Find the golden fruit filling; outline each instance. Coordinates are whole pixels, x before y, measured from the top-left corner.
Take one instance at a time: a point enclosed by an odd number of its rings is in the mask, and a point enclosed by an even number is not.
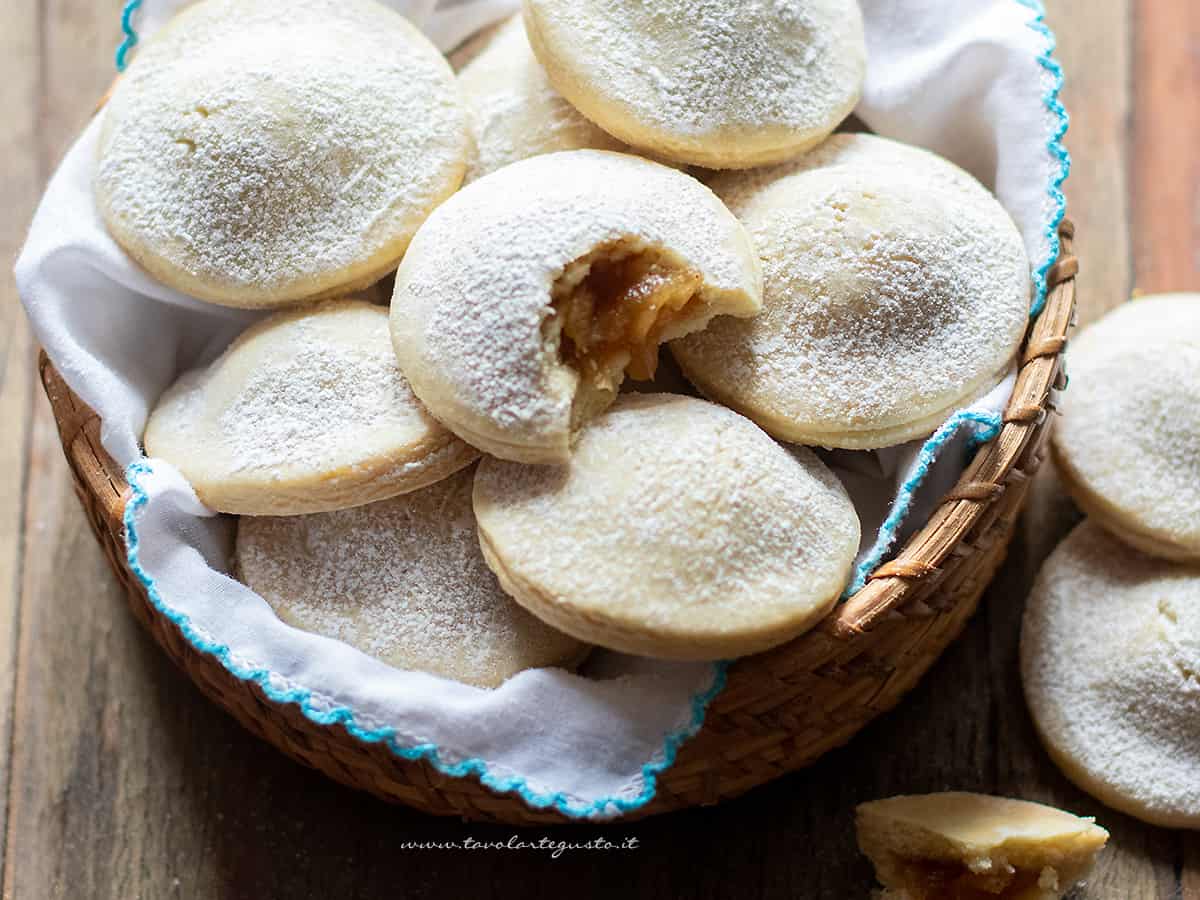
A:
[[[553,288],[552,299],[559,342],[560,359],[579,374],[582,381],[595,390],[614,393],[625,374],[637,380],[653,379],[657,366],[659,346],[666,337],[680,336],[671,327],[688,321],[701,311],[702,304],[698,297],[702,283],[702,274],[665,259],[662,254],[652,249],[634,249],[621,241],[603,245],[568,266]]]
[[[1039,900],[1047,896],[1058,896],[1057,891],[1048,891],[1038,888],[1043,873],[1017,869],[1007,865],[990,872],[973,872],[965,866],[941,861],[905,859],[893,862],[898,880],[911,900]],[[1056,887],[1059,881],[1052,870],[1047,873],[1050,886]]]

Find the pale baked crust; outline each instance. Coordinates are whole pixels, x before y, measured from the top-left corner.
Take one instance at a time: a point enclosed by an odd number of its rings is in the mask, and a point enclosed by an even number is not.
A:
[[[1026,697],[1035,726],[1049,754],[1068,778],[1108,805],[1150,823],[1170,827],[1200,828],[1200,692],[1196,684],[1200,655],[1200,568],[1159,560],[1126,546],[1097,523],[1087,519],[1068,535],[1042,567],[1026,605],[1021,638],[1021,669]]]
[[[144,439],[147,455],[164,459],[180,469],[205,504],[218,511],[248,515],[293,515],[352,507],[419,489],[461,469],[478,457],[478,452],[446,430],[422,408],[398,370],[389,339],[386,309],[361,301],[345,299],[277,314],[250,327],[209,368],[186,373],[160,398],[147,423]]]
[[[1052,454],[1063,485],[1081,511],[1124,543],[1151,556],[1182,563],[1200,563],[1200,547],[1181,546],[1177,535],[1162,529],[1150,529],[1106,498],[1094,492],[1076,471],[1057,444],[1052,444]]]
[[[755,253],[743,228],[708,188],[686,174],[634,156],[592,149],[542,155],[519,162],[472,182],[434,213],[415,238],[397,275],[391,311],[391,326],[396,355],[414,391],[433,415],[468,442],[503,459],[536,463],[560,463],[569,459],[571,439],[581,423],[577,414],[580,377],[561,357],[558,334],[550,330],[556,284],[572,264],[611,244],[631,253],[651,251],[700,276],[699,307],[663,335],[666,340],[705,326],[714,315],[752,316],[760,306],[761,278]]]
[[[523,466],[487,458],[477,471],[474,500],[483,554],[507,591],[533,614],[581,640],[634,654],[673,659],[712,659],[756,653],[784,642],[811,628],[827,613],[844,587],[861,536],[857,515],[839,482],[809,450],[782,448],[743,416],[705,401],[673,395],[625,394],[583,432],[569,467]]]
[[[897,796],[858,805],[856,823],[859,846],[872,862],[880,882],[903,898],[986,896],[1002,900],[1057,900],[1088,873],[1109,835],[1089,818],[1082,818],[1045,805],[1002,797],[960,792]]]
[[[626,150],[625,145],[588,120],[555,90],[529,46],[521,16],[516,15],[502,27],[483,51],[458,73],[458,80],[471,111],[474,147],[465,181],[469,182],[513,162],[544,153],[577,149]]]
[[[792,0],[771,4],[730,3],[725,0],[677,0],[649,5],[631,0],[524,0],[524,16],[531,46],[556,88],[591,120],[622,141],[667,159],[712,168],[744,168],[782,161],[820,142],[852,111],[859,98],[867,65],[862,19],[857,4],[830,0]]]
[[[97,206],[108,230],[125,251],[154,277],[177,290],[222,305],[258,308],[341,295],[363,288],[396,267],[418,225],[461,184],[470,145],[467,111],[449,65],[421,33],[395,12],[371,0],[205,0],[187,8],[142,46],[105,107],[94,183]]]
[[[241,518],[235,548],[239,577],[270,604],[282,620],[295,627],[338,639],[398,668],[422,671],[482,687],[496,687],[520,670],[548,666],[572,668],[586,656],[588,647],[540,622],[505,595],[479,554],[471,505],[473,472],[467,470],[413,493],[352,509],[304,516]]]
[[[719,320],[708,329],[671,344],[684,373],[704,394],[741,411],[780,439],[812,445],[857,449],[884,447],[928,435],[955,410],[992,388],[1007,370],[1027,324],[1031,284],[1029,263],[1019,231],[998,202],[967,173],[933,154],[870,135],[836,135],[802,159],[769,169],[721,174],[710,183],[747,227],[757,246],[764,272],[764,307],[760,315],[747,321]]]
[[[1150,554],[1181,561],[1200,562],[1200,399],[1200,294],[1179,294],[1140,298],[1124,305],[1082,331],[1069,348],[1067,367],[1072,381],[1063,403],[1063,416],[1052,433],[1053,454],[1066,486],[1079,506],[1128,543]]]

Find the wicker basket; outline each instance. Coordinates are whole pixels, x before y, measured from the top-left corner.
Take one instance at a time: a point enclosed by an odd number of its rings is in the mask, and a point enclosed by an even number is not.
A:
[[[985,445],[925,525],[892,560],[875,571],[864,588],[834,610],[817,629],[780,648],[735,662],[729,670],[727,687],[711,704],[703,729],[680,750],[675,765],[659,776],[654,800],[633,815],[640,817],[728,799],[807,764],[843,743],[877,715],[895,705],[959,633],[1003,559],[1032,476],[1041,463],[1053,409],[1051,388],[1064,386],[1060,360],[1074,312],[1076,259],[1071,255],[1073,228],[1066,220],[1061,226],[1062,254],[1046,278],[1050,287],[1046,308],[1031,326],[1022,353],[1020,371],[997,438]],[[84,509],[135,614],[202,691],[250,730],[292,757],[345,784],[436,814],[515,824],[546,824],[570,821],[558,811],[532,809],[515,795],[494,793],[472,778],[449,778],[424,762],[403,760],[381,744],[362,743],[339,726],[320,726],[305,718],[297,706],[269,701],[256,684],[236,679],[216,658],[196,650],[175,626],[157,612],[126,564],[122,520],[128,489],[120,469],[100,446],[98,416],[74,395],[42,353],[40,371]]]

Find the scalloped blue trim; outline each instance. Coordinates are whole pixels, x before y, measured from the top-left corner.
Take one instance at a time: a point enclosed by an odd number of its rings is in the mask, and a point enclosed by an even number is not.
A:
[[[729,662],[714,663],[714,676],[710,687],[692,697],[690,723],[665,737],[662,761],[642,765],[643,786],[640,793],[633,798],[608,797],[584,803],[575,802],[560,792],[546,794],[535,791],[520,777],[501,777],[492,774],[484,760],[472,757],[453,764],[442,761],[438,745],[430,743],[405,746],[400,743],[393,728],[366,729],[356,723],[354,713],[347,705],[325,710],[313,706],[311,691],[304,689],[282,690],[270,681],[270,670],[246,668],[234,660],[229,647],[209,640],[193,626],[189,617],[169,607],[163,600],[153,578],[141,565],[136,514],[150,499],[139,479],[153,470],[146,460],[138,460],[127,467],[125,475],[132,492],[123,515],[126,538],[126,557],[131,570],[142,584],[154,608],[178,627],[185,637],[197,650],[216,657],[228,671],[241,680],[254,682],[273,702],[297,704],[305,717],[321,726],[340,724],[354,737],[367,743],[384,743],[395,755],[408,760],[424,760],[440,772],[451,777],[475,776],[484,785],[496,791],[514,793],[533,808],[553,807],[566,816],[580,819],[605,814],[630,812],[647,804],[655,795],[658,775],[674,764],[679,747],[702,727],[708,706],[725,686]]]
[[[869,575],[881,562],[894,543],[900,527],[908,513],[915,495],[942,447],[967,423],[977,426],[969,437],[968,453],[993,439],[1003,426],[1000,414],[961,410],[948,419],[926,442],[917,455],[912,471],[899,490],[871,548],[856,567],[853,578],[843,595],[843,599],[850,597],[864,586]]]
[[[123,38],[115,53],[115,64],[118,72],[123,72],[127,64],[128,55],[137,44],[139,39],[133,24],[133,17],[136,11],[141,7],[143,0],[126,0],[121,11],[120,22]]]
[[[1033,11],[1036,15],[1025,24],[1046,39],[1045,49],[1038,57],[1038,62],[1051,76],[1051,86],[1042,97],[1045,107],[1057,119],[1057,125],[1047,143],[1047,151],[1058,161],[1058,170],[1052,179],[1048,191],[1054,210],[1044,232],[1048,245],[1047,256],[1034,273],[1035,297],[1030,314],[1032,319],[1040,314],[1045,305],[1047,289],[1047,274],[1057,258],[1060,250],[1058,229],[1066,213],[1066,202],[1062,187],[1070,172],[1071,158],[1062,140],[1069,128],[1069,116],[1060,99],[1064,81],[1064,70],[1053,56],[1057,43],[1055,35],[1045,22],[1045,8],[1041,0],[1014,0],[1019,4]]]

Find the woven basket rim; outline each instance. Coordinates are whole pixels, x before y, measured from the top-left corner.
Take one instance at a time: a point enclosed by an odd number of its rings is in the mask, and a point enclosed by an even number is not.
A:
[[[1053,389],[1065,387],[1059,363],[1074,316],[1077,261],[1072,254],[1074,227],[1065,217],[1059,227],[1060,255],[1047,274],[1047,300],[1042,312],[1031,321],[1020,351],[1017,379],[1003,414],[1000,433],[979,447],[973,460],[920,529],[851,596],[838,604],[816,629],[772,651],[734,661],[729,667],[724,697],[737,697],[724,705],[740,709],[755,698],[755,683],[772,684],[788,668],[816,669],[848,655],[851,650],[887,628],[886,622],[929,613],[924,605],[955,558],[961,562],[976,550],[965,543],[1009,488],[1028,477],[1017,467],[1037,435],[1045,429]],[[99,505],[97,532],[101,536],[101,526],[123,546],[123,514],[130,491],[120,468],[102,448],[99,438],[99,417],[68,388],[43,350],[38,363],[66,455],[77,480],[81,500]],[[477,782],[477,791],[492,798],[478,809],[453,809],[466,816],[483,811],[483,817],[498,821],[571,822],[552,811],[531,811],[523,818],[506,805],[525,805],[517,796],[496,794]],[[686,744],[675,767],[695,768],[697,754]],[[735,791],[712,790],[713,802],[767,780],[763,777]],[[110,552],[110,561],[119,576],[127,561]],[[258,705],[282,709],[282,705],[262,695]],[[848,741],[855,728],[823,749]],[[354,782],[392,799],[404,798]],[[319,762],[304,760],[338,777]],[[356,742],[360,739],[344,731],[346,741]]]

